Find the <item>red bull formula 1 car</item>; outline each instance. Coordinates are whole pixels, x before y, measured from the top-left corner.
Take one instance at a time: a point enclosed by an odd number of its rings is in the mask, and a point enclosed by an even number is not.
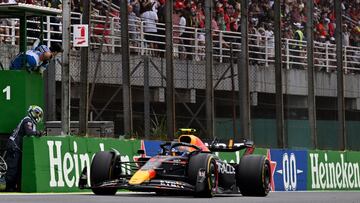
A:
[[[234,145],[231,143],[228,145],[213,143],[208,146],[203,143],[199,138],[194,135],[183,135],[175,142],[166,142],[160,145],[161,151],[158,155],[151,157],[142,157],[138,160],[134,162],[122,162],[119,153],[115,151],[103,151],[96,153],[92,161],[89,176],[88,176],[86,167],[83,171],[79,183],[80,189],[86,189],[90,188],[96,195],[114,195],[118,189],[127,189],[133,191],[155,192],[162,195],[179,193],[192,195],[200,197],[212,197],[217,194],[241,194],[245,196],[265,196],[269,193],[270,187],[270,164],[265,156],[252,154],[254,147],[253,143],[248,141]],[[245,150],[239,164],[235,163],[227,163],[219,159],[213,152],[235,152],[243,149]],[[91,186],[86,185],[89,177]],[[143,154],[143,149],[138,151]]]

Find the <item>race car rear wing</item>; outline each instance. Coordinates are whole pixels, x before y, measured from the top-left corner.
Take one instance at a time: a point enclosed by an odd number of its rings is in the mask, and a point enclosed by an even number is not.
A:
[[[242,142],[238,143],[234,143],[233,139],[230,139],[227,144],[225,143],[217,142],[219,141],[215,138],[210,145],[207,146],[210,151],[215,152],[234,152],[239,151],[243,149],[246,149],[246,154],[251,154],[255,148],[254,143],[254,142],[249,140],[245,140]]]

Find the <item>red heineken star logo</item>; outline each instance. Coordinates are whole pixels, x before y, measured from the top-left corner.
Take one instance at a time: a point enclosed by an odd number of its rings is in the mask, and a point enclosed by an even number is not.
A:
[[[267,150],[267,159],[268,159],[270,163],[271,175],[270,179],[271,185],[271,190],[274,191],[275,191],[274,176],[275,171],[277,163],[276,162],[271,160],[271,157],[270,150]]]

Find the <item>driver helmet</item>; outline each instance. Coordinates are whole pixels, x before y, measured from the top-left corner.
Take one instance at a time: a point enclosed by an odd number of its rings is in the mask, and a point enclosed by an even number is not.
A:
[[[186,155],[188,151],[188,147],[184,146],[178,146],[180,147],[172,148],[171,151],[171,155],[174,156],[184,156]]]
[[[31,105],[28,110],[28,115],[35,123],[36,124],[40,122],[42,120],[43,116],[43,112],[42,108],[36,105]]]
[[[174,148],[172,148],[171,151],[171,156],[179,156],[180,154],[178,153],[180,153],[178,149]]]

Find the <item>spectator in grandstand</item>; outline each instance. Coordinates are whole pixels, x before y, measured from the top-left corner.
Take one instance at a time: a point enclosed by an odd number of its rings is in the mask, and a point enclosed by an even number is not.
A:
[[[158,40],[157,35],[156,37],[157,31],[157,27],[156,23],[158,22],[158,17],[157,13],[152,10],[152,3],[148,2],[150,3],[145,4],[144,7],[144,12],[140,15],[141,19],[144,23],[144,26],[145,38],[148,42],[148,48],[152,49],[156,49],[157,47],[157,45],[153,42],[157,42]]]
[[[20,191],[21,187],[21,171],[22,153],[23,137],[28,136],[35,136],[39,137],[45,134],[41,131],[36,130],[37,125],[42,121],[43,115],[43,111],[41,107],[35,105],[31,105],[27,112],[27,116],[25,116],[14,130],[12,134],[9,138],[6,145],[6,149],[5,160],[8,168],[7,172],[5,176],[6,182],[6,191],[13,192]]]
[[[259,45],[260,47],[260,42],[262,37],[258,30],[258,29],[255,28],[253,23],[250,20],[249,27],[249,58],[259,59],[257,58],[259,58],[259,54],[258,54],[260,50]],[[258,60],[250,60],[250,64],[255,65],[253,64],[258,64]],[[241,43],[241,39],[238,39],[237,43]],[[241,30],[241,26],[238,27],[239,33]]]
[[[186,48],[182,45],[184,45],[185,38],[186,36],[185,31],[186,23],[186,19],[184,15],[184,11],[182,10],[177,11],[179,12],[180,19],[179,20],[179,45],[179,53],[180,59],[186,59],[186,55],[184,53],[180,53],[186,51]]]
[[[290,52],[293,57],[292,58],[293,63],[292,67],[295,68],[300,68],[304,67],[299,63],[303,62],[302,57],[303,56],[302,49],[304,48],[303,41],[305,40],[303,30],[304,27],[299,23],[295,23],[293,24],[295,29],[293,40],[297,40],[292,42],[292,47]]]
[[[347,24],[343,24],[342,40],[342,41],[343,46],[350,46],[350,33],[348,27],[348,25]]]
[[[0,0],[0,4],[3,3],[10,3],[8,4],[16,3],[16,1],[14,0]]]
[[[137,17],[138,16],[139,18],[140,14],[140,4],[138,0],[130,0],[129,4],[133,7],[133,10]]]
[[[225,17],[224,10],[221,3],[218,3],[217,9],[216,12],[216,18],[217,24],[219,28],[220,31],[226,31],[226,23],[224,17]]]
[[[24,53],[20,53],[11,61],[10,68],[12,70],[20,70],[25,67],[27,71],[32,72],[37,72],[41,74],[47,69],[50,60],[54,58],[57,54],[63,51],[61,46],[59,45],[61,44],[54,44],[50,49],[45,45],[41,45],[29,50]]]
[[[197,38],[198,44],[199,45],[195,47],[196,50],[194,51],[198,54],[196,54],[196,58],[194,58],[198,61],[206,59],[205,58],[205,34],[203,33],[199,32]]]
[[[193,15],[191,11],[192,9],[192,7],[193,1],[185,1],[185,7],[186,8],[182,9],[183,15],[185,17],[186,21],[186,27],[184,32],[182,35],[184,39],[183,38],[183,42],[186,52],[188,53],[192,53],[194,49],[193,48],[193,43],[195,38],[194,33],[192,28],[194,27],[194,23],[192,20]],[[192,60],[192,54],[187,54],[187,59]]]
[[[180,14],[182,13],[179,11],[183,9],[183,5],[182,1],[181,3],[176,2],[174,6],[174,11],[172,17],[173,23],[172,21],[173,27],[173,43],[174,57],[179,57],[179,47],[180,41],[179,34],[180,36],[179,30]]]
[[[133,11],[133,7],[132,5],[128,5],[128,21],[129,29],[130,45],[132,45],[132,46],[136,45],[137,33],[137,17],[135,13]]]
[[[47,6],[52,8],[61,9],[62,1],[60,0],[48,0],[45,2],[45,6],[46,4]]]
[[[160,51],[160,56],[163,57],[164,57],[165,43],[165,21],[166,23],[165,18],[166,13],[165,6],[165,0],[159,0],[159,5],[157,9],[158,21],[159,24],[158,27],[157,31],[158,37],[159,42],[158,47]]]
[[[266,42],[266,50],[267,58],[273,58],[275,53],[275,47],[274,32],[272,30],[272,23],[267,23],[269,24],[265,24],[265,32],[264,34]]]
[[[205,26],[205,16],[204,11],[202,5],[202,4],[200,1],[194,8],[196,15],[194,18],[194,26],[197,28],[204,28]]]
[[[360,47],[360,21],[359,21],[357,26],[354,26],[354,28],[352,30],[351,42],[351,46],[355,46]]]
[[[99,46],[102,42],[105,46],[103,46],[103,51],[107,52],[111,52],[111,47],[107,46],[111,43],[110,36],[111,32],[110,25],[111,18],[105,18],[107,10],[109,9],[104,8],[104,7],[101,1],[97,0],[95,2],[94,9],[92,9],[93,22],[95,22],[95,24],[93,30],[93,37],[91,38],[94,43],[95,41],[95,43],[92,48],[95,49],[99,48]]]

